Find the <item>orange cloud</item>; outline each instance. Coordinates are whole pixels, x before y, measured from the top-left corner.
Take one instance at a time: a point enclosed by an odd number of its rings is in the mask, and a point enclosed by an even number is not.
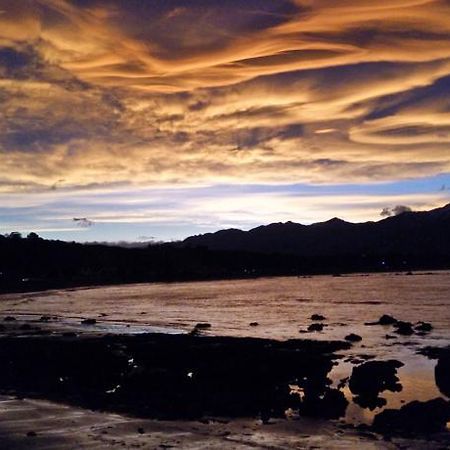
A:
[[[448,78],[450,74],[449,3],[437,0],[348,1],[314,0],[285,1],[213,2],[144,2],[56,0],[4,0],[0,16],[0,85],[1,111],[0,165],[4,169],[0,181],[0,191],[15,192],[26,190],[51,189],[60,178],[71,188],[93,184],[129,183],[139,185],[258,182],[366,182],[429,175],[450,171],[448,100]]]

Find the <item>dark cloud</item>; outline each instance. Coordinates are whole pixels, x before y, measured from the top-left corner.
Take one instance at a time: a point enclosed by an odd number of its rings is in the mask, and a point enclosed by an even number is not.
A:
[[[393,207],[386,207],[381,211],[380,215],[384,217],[396,216],[402,214],[406,212],[412,212],[412,208],[408,206],[404,205],[397,205]]]
[[[94,224],[94,222],[86,218],[72,218],[73,222],[75,222],[77,226],[84,228],[89,228],[93,226]]]
[[[7,75],[16,75],[22,69],[28,65],[33,58],[29,53],[20,52],[12,48],[0,48],[0,67],[5,71]]]
[[[251,129],[244,128],[228,133],[235,142],[238,149],[251,149],[267,143],[273,139],[293,139],[302,137],[304,132],[304,127],[300,124],[294,124],[283,127],[263,127],[249,128]]]

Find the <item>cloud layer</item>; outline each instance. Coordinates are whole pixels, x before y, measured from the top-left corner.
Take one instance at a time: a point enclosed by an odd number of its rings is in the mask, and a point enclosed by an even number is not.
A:
[[[113,0],[2,0],[0,10],[0,192],[26,195],[63,189],[98,191],[124,185],[151,186],[257,183],[370,183],[450,173],[450,2],[443,0],[338,0],[167,0],[163,1]]]

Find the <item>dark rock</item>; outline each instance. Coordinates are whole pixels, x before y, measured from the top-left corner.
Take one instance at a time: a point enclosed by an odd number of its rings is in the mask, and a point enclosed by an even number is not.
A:
[[[415,434],[420,433],[428,433],[445,431],[447,422],[450,420],[450,403],[441,398],[437,398],[426,402],[414,401],[403,406],[398,410],[388,409],[383,411],[375,416],[373,424],[373,428],[377,431],[384,433],[394,434],[411,433]]]
[[[4,321],[16,321],[16,318],[12,316],[6,316],[4,319]]]
[[[398,322],[394,317],[385,314],[381,316],[378,322],[381,325],[389,325],[394,324]]]
[[[382,315],[378,321],[374,322],[369,322],[365,324],[367,325],[392,325],[397,323],[399,321],[392,316],[385,314],[383,315]]]
[[[441,392],[446,396],[450,398],[450,348],[442,349],[439,356],[437,364],[435,368],[435,376],[436,384]]]
[[[414,334],[414,331],[410,322],[398,321],[394,324],[395,330],[394,332],[401,335],[405,335],[408,336]]]
[[[49,322],[51,319],[51,317],[46,315],[44,315],[40,317],[39,321],[42,322]]]
[[[38,434],[34,431],[30,431],[26,433],[27,437],[36,437],[37,435]]]
[[[208,329],[211,328],[211,324],[209,323],[197,323],[194,328],[200,330]]]
[[[337,389],[326,389],[322,395],[318,396],[306,396],[300,407],[300,414],[305,416],[314,417],[318,417],[326,419],[338,419],[345,416],[346,409],[348,405],[348,402],[343,393]]]
[[[351,342],[358,342],[362,340],[362,337],[356,334],[352,333],[348,334],[350,335],[345,336],[345,340]]]
[[[325,325],[320,323],[314,323],[310,325],[309,325],[307,330],[311,332],[318,332],[322,331]]]
[[[190,332],[189,334],[193,336],[195,336],[200,335],[202,331],[211,328],[211,324],[207,323],[197,323],[194,327]]]
[[[385,339],[397,339],[397,336],[386,334],[385,337]]]
[[[260,324],[257,322],[251,322],[249,325],[249,326],[254,327],[258,326]]]
[[[89,319],[85,319],[81,321],[81,324],[86,325],[93,325],[97,323],[97,320],[93,318],[87,318]]]
[[[310,320],[315,321],[321,321],[326,320],[326,317],[322,316],[324,315],[317,314],[313,314],[310,318]]]
[[[27,331],[32,329],[32,327],[28,324],[22,324],[19,328],[20,330]]]
[[[349,382],[349,387],[352,393],[356,395],[354,399],[360,406],[368,407],[372,409],[381,405],[386,402],[378,398],[379,393],[388,390],[395,392],[401,391],[402,387],[396,374],[398,368],[403,366],[402,362],[395,360],[389,360],[387,361],[370,361],[358,366],[354,367]]]
[[[138,433],[140,434],[144,434],[145,432],[145,431],[143,427],[139,427],[137,430]]]
[[[433,327],[430,323],[421,321],[414,326],[414,329],[417,331],[424,332],[428,332],[432,331]]]
[[[2,337],[0,348],[0,361],[8,361],[0,372],[0,391],[21,393],[72,404],[88,409],[125,413],[140,417],[175,420],[197,420],[203,417],[253,417],[282,418],[289,407],[299,411],[303,406],[316,415],[340,416],[344,410],[346,400],[339,391],[329,391],[328,375],[334,364],[334,352],[350,348],[348,342],[331,342],[295,339],[282,342],[267,339],[157,334],[140,335],[88,336],[84,339],[69,339],[49,337]],[[291,394],[291,386],[295,382],[304,397]],[[130,367],[130,359],[136,361],[137,368]],[[104,394],[114,389],[114,394]],[[64,382],[57,381],[62,377]]]

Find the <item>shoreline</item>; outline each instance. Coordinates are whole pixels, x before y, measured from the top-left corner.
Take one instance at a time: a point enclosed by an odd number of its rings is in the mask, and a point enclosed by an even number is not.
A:
[[[241,274],[234,276],[189,278],[159,279],[128,281],[124,281],[97,283],[99,282],[83,284],[74,283],[50,284],[40,287],[39,283],[29,286],[20,286],[7,289],[0,287],[0,295],[28,294],[49,292],[61,290],[86,290],[99,288],[137,286],[142,285],[156,285],[160,284],[169,285],[181,283],[186,284],[190,283],[239,281],[278,278],[302,278],[325,277],[367,277],[375,275],[392,275],[396,276],[425,275],[441,274],[446,272],[450,273],[450,266],[448,267],[403,269],[362,271],[336,272],[331,271],[312,273],[289,273],[248,275],[244,276]]]

